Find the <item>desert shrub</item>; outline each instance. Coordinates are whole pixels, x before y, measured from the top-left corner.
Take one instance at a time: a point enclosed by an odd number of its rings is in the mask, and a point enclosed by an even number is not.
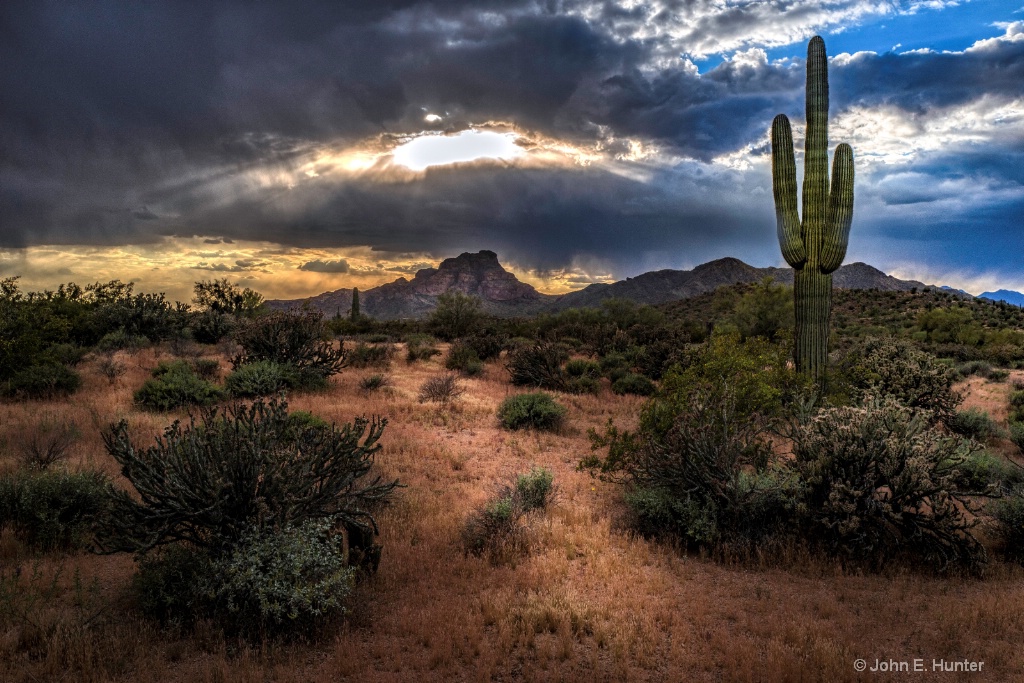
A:
[[[58,463],[67,460],[70,450],[79,439],[81,434],[76,424],[72,421],[45,414],[33,428],[20,432],[15,438],[21,462],[26,469],[37,470],[45,470]]]
[[[219,361],[213,359],[199,358],[193,358],[190,363],[196,375],[202,379],[210,381],[216,380],[219,376],[220,370],[220,365]]]
[[[978,440],[983,441],[1000,435],[1001,430],[997,423],[986,412],[976,408],[972,408],[964,411],[954,411],[947,418],[945,423],[953,433]]]
[[[300,381],[298,371],[292,366],[265,360],[239,366],[228,375],[225,381],[225,389],[232,396],[244,398],[267,396],[298,387]]]
[[[596,379],[602,375],[601,365],[597,362],[578,358],[567,361],[564,367],[564,372],[568,377],[573,378],[587,377]]]
[[[46,350],[46,356],[57,363],[71,367],[78,365],[83,359],[87,353],[87,349],[76,344],[68,343],[59,343],[51,346]]]
[[[210,600],[202,590],[211,573],[210,557],[205,552],[182,542],[164,546],[139,558],[137,565],[137,571],[132,580],[132,590],[138,606],[144,615],[165,624],[180,626],[189,626],[198,618],[208,616],[210,611]]]
[[[656,387],[652,380],[643,375],[632,373],[626,373],[612,383],[612,391],[617,394],[631,394],[643,396],[652,396],[656,391]]]
[[[568,359],[568,349],[560,344],[541,342],[518,346],[509,352],[506,362],[506,367],[510,375],[510,380],[513,385],[562,390],[566,384],[562,366]]]
[[[958,364],[955,368],[955,375],[959,378],[964,378],[975,375],[986,379],[990,377],[994,369],[991,363],[981,360],[975,360]]]
[[[954,374],[950,368],[940,363],[934,356],[919,350],[909,341],[891,338],[871,338],[845,360],[845,373],[852,386],[852,397],[860,403],[870,396],[891,396],[906,407],[931,411],[936,420],[944,420],[950,416],[963,398],[952,389]]]
[[[256,400],[250,406],[236,405],[219,410],[207,409],[184,426],[176,420],[152,446],[140,449],[129,438],[127,421],[122,420],[103,434],[105,446],[139,496],[120,489],[113,494],[113,514],[107,519],[99,538],[104,551],[144,552],[169,543],[186,542],[210,553],[214,560],[223,549],[231,548],[253,527],[265,528],[303,525],[306,521],[324,520],[351,530],[376,533],[376,526],[370,507],[387,499],[398,482],[383,482],[380,477],[368,478],[387,420],[359,418],[338,428],[310,415],[293,419],[282,400]]]
[[[378,344],[389,343],[391,340],[391,336],[387,334],[379,333],[374,333],[376,334],[371,334],[366,337],[367,342],[371,344]]]
[[[558,430],[563,424],[567,409],[556,401],[548,394],[540,392],[514,395],[507,397],[501,404],[498,410],[498,418],[503,427],[513,430],[527,428],[532,428],[542,430]]]
[[[385,368],[389,366],[397,351],[396,347],[389,343],[373,345],[361,343],[349,352],[349,365],[356,368],[376,367]]]
[[[392,382],[389,376],[381,374],[372,374],[361,379],[359,385],[362,390],[366,392],[370,392],[382,389],[391,386]]]
[[[112,353],[118,351],[125,351],[130,353],[134,353],[150,345],[150,340],[142,335],[134,335],[128,333],[122,328],[104,335],[96,344],[96,350],[103,353]]]
[[[134,395],[135,402],[143,408],[160,411],[166,411],[185,406],[208,406],[225,398],[223,391],[211,383],[198,377],[194,372],[190,364],[184,361],[177,360],[169,363],[161,362],[152,373],[152,378],[146,381]]]
[[[332,532],[331,522],[308,520],[300,526],[287,525],[281,528],[254,527],[244,532],[230,550],[211,562],[210,569],[200,581],[205,593],[213,602],[214,610],[224,615],[228,623],[238,624],[246,635],[259,636],[307,629],[329,617],[344,613],[346,600],[353,588],[356,570],[345,562],[341,535]]]
[[[987,511],[993,517],[995,532],[1001,543],[1004,554],[1015,561],[1024,563],[1024,486],[1018,486],[1011,494],[991,502],[987,507]]]
[[[477,556],[488,554],[493,562],[501,562],[524,552],[526,548],[525,530],[522,523],[523,512],[519,506],[512,491],[506,490],[500,495],[490,500],[481,507],[471,513],[463,525],[460,535],[465,552]]]
[[[982,493],[997,492],[1007,492],[1019,483],[1024,483],[1024,468],[999,455],[987,450],[983,450],[971,454],[959,465],[958,470],[957,482],[960,489]]]
[[[44,361],[39,364],[28,366],[14,372],[6,382],[0,382],[0,395],[15,397],[36,398],[47,398],[74,393],[81,386],[81,378],[76,372],[64,365],[53,362]]]
[[[870,401],[863,407],[828,408],[799,426],[794,437],[796,465],[806,485],[805,503],[810,532],[827,550],[849,558],[865,559],[879,564],[905,553],[941,570],[953,565],[975,566],[985,561],[984,549],[971,533],[972,523],[964,510],[973,510],[972,503],[957,485],[960,467],[973,451],[969,443],[942,434],[932,426],[930,415],[910,409],[891,398]]]
[[[532,511],[545,509],[549,505],[553,492],[553,474],[545,468],[535,467],[528,473],[515,475],[510,483],[504,485],[482,506],[471,513],[462,527],[461,537],[465,553],[480,556],[486,554],[492,562],[509,561],[524,553],[528,547],[524,518]]]
[[[299,376],[297,388],[310,389],[324,387],[329,377],[340,372],[347,365],[347,352],[342,346],[336,347],[327,338],[327,332],[321,313],[313,310],[304,310],[297,313],[278,312],[256,317],[243,322],[235,332],[234,338],[243,351],[231,361],[234,368],[259,361],[268,361],[293,367]]]
[[[436,340],[428,335],[409,335],[406,339],[407,354],[406,355],[406,362],[411,363],[422,360],[428,360],[436,355],[440,355],[441,351],[436,348]]]
[[[579,377],[565,377],[562,388],[566,393],[579,394],[599,394],[602,386],[600,380],[596,378],[588,376],[583,376]]]
[[[216,344],[232,335],[238,326],[237,318],[232,314],[211,310],[206,310],[193,314],[189,319],[188,332],[194,341],[203,344]]]
[[[545,467],[534,467],[527,473],[517,475],[515,481],[515,491],[523,510],[527,512],[537,509],[545,509],[550,502],[553,491],[553,473]]]
[[[507,339],[505,335],[496,333],[483,333],[479,334],[475,334],[464,337],[460,340],[462,344],[471,349],[476,353],[478,359],[483,362],[499,357],[505,345]]]
[[[452,343],[449,349],[448,354],[445,360],[445,367],[450,370],[457,371],[470,376],[478,374],[482,371],[483,367],[481,360],[473,348],[461,340]]]
[[[59,469],[33,472],[20,471],[0,480],[0,527],[6,524],[12,527],[16,536],[28,545],[45,550],[82,548],[91,538],[92,525],[108,510],[110,490],[106,476],[98,472],[66,472]]]
[[[119,377],[125,374],[127,368],[125,364],[119,360],[112,354],[105,354],[100,357],[97,363],[97,371],[108,380],[110,385],[114,385]]]
[[[1010,423],[1009,430],[1009,439],[1024,453],[1024,423],[1015,421]]]
[[[1009,420],[1016,422],[1024,422],[1024,390],[1019,390],[1011,393],[1009,399]]]
[[[421,403],[428,402],[447,404],[451,403],[464,393],[464,389],[461,384],[457,375],[453,373],[444,373],[428,378],[420,387],[418,399]]]

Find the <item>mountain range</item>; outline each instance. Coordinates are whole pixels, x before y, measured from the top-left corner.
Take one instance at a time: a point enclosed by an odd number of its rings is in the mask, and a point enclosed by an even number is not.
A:
[[[543,294],[502,267],[495,252],[485,250],[442,260],[438,267],[419,270],[411,280],[401,277],[394,281],[360,292],[360,308],[362,313],[381,320],[425,317],[435,308],[438,296],[446,292],[455,291],[479,297],[484,311],[502,317],[525,316],[577,307],[593,307],[610,298],[625,298],[644,304],[658,304],[696,296],[724,285],[759,282],[767,276],[779,284],[793,285],[793,269],[776,267],[756,268],[734,258],[722,258],[698,266],[691,270],[662,270],[649,272],[617,282],[592,284],[580,290],[561,295]],[[837,288],[906,291],[928,287],[921,282],[900,280],[864,263],[858,262],[842,266],[834,273],[833,282]],[[274,309],[292,309],[307,303],[328,316],[348,314],[352,301],[352,289],[344,288],[301,300],[272,300],[267,303]],[[946,288],[959,296],[970,297],[966,292]],[[999,294],[1023,296],[1017,293],[1000,290]]]

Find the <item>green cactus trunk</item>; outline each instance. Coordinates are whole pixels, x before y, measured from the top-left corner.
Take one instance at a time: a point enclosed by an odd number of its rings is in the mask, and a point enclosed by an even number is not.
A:
[[[805,169],[802,198],[802,221],[797,211],[796,171],[791,129],[788,118],[780,113],[773,122],[771,134],[773,183],[779,242],[784,259],[795,269],[794,296],[796,326],[794,356],[798,371],[809,375],[820,382],[826,375],[832,278],[830,274],[841,265],[847,249],[853,204],[853,162],[851,147],[844,143],[837,147],[833,163],[831,189],[829,185],[827,128],[828,98],[827,63],[824,42],[817,35],[809,42],[807,59]]]
[[[796,271],[794,279],[795,315],[796,326],[794,356],[798,370],[818,379],[825,375],[827,368],[827,355],[831,305],[832,283],[832,275],[808,268]]]

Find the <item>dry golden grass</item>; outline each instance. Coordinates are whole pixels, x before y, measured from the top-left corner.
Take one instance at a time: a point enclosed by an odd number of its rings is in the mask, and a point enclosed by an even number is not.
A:
[[[130,556],[32,556],[8,535],[0,538],[0,559],[5,577],[17,565],[29,590],[5,601],[13,611],[0,615],[0,680],[18,683],[45,680],[126,681],[570,681],[832,681],[963,680],[963,674],[855,673],[854,659],[968,659],[986,662],[969,680],[1023,680],[1024,571],[998,564],[985,580],[936,577],[898,570],[885,575],[856,575],[797,553],[772,567],[732,566],[684,554],[671,547],[635,537],[622,529],[620,491],[574,469],[589,447],[586,429],[600,427],[612,416],[620,426],[634,426],[641,399],[611,395],[559,397],[570,409],[564,434],[501,431],[494,415],[501,400],[513,392],[499,364],[489,364],[481,376],[463,380],[467,392],[450,408],[416,401],[422,381],[444,369],[437,357],[429,362],[393,364],[391,389],[366,393],[358,381],[377,370],[347,370],[323,393],[294,396],[290,405],[341,423],[361,414],[382,414],[389,419],[378,461],[381,472],[404,483],[393,504],[379,515],[384,551],[379,573],[359,588],[348,620],[317,643],[238,646],[204,625],[186,635],[161,631],[138,614],[127,591],[134,568]],[[125,416],[138,439],[151,440],[174,416],[139,412],[132,404],[132,394],[158,360],[153,349],[125,359],[129,369],[113,386],[88,363],[83,366],[85,387],[69,400],[0,404],[0,443],[7,444],[45,411],[76,421],[82,432],[71,466],[100,468],[116,478],[117,467],[103,449],[99,430]],[[463,554],[458,531],[471,510],[491,496],[498,481],[540,464],[554,472],[559,494],[554,507],[529,519],[529,552],[504,565]],[[14,455],[4,445],[0,468],[13,467]]]

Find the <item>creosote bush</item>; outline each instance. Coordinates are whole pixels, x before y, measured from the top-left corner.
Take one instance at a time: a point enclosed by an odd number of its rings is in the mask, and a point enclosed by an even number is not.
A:
[[[421,385],[418,398],[421,403],[428,402],[450,404],[463,394],[465,390],[461,384],[458,375],[453,373],[443,373],[429,378]]]
[[[109,505],[110,485],[105,475],[94,471],[72,472],[52,469],[43,471],[22,471],[0,478],[0,529],[9,525],[18,538],[30,546],[46,551],[61,549],[73,549],[85,546],[90,540],[94,523],[105,515]]]
[[[653,381],[646,376],[634,373],[627,373],[616,379],[612,384],[612,391],[617,394],[630,394],[642,396],[651,396],[656,392],[657,388]]]
[[[440,350],[436,348],[436,340],[432,337],[428,335],[419,334],[409,335],[406,339],[406,345],[407,349],[406,358],[407,363],[412,363],[423,360],[428,360],[434,356],[442,354]]]
[[[380,368],[388,368],[397,353],[397,348],[391,343],[375,344],[358,343],[349,353],[349,366],[356,368],[365,368],[369,367]]]
[[[1000,499],[995,500],[990,503],[987,509],[995,521],[995,531],[1002,545],[1002,551],[1008,558],[1018,562],[1024,563],[1024,485],[1019,485],[1012,492]]]
[[[445,367],[450,370],[457,371],[468,376],[473,376],[479,374],[483,369],[483,364],[475,349],[461,340],[457,340],[451,344],[445,362]]]
[[[972,408],[964,411],[954,411],[946,418],[946,424],[953,433],[980,441],[984,441],[999,436],[1002,430],[985,411],[976,408]]]
[[[556,431],[562,427],[567,410],[564,406],[556,402],[551,395],[541,392],[535,392],[509,396],[500,404],[497,415],[500,422],[504,428],[512,430],[528,428],[543,430]]]
[[[372,374],[361,379],[359,385],[364,392],[370,392],[380,390],[391,386],[392,382],[389,376],[382,374]]]
[[[225,381],[225,388],[230,395],[239,398],[249,398],[274,395],[282,391],[296,388],[300,382],[299,370],[288,364],[282,364],[272,361],[264,360],[238,366],[228,376]]]
[[[461,535],[465,552],[476,556],[487,555],[492,563],[509,562],[528,551],[525,521],[526,516],[533,511],[547,509],[553,494],[553,474],[545,468],[535,467],[527,473],[515,475],[511,483],[501,486],[496,494],[468,517],[462,528]]]
[[[152,373],[152,378],[146,381],[134,395],[135,402],[143,408],[160,411],[166,411],[185,406],[208,406],[225,399],[225,394],[221,389],[209,382],[198,377],[189,363],[182,360],[176,360],[169,363],[161,362]]]

